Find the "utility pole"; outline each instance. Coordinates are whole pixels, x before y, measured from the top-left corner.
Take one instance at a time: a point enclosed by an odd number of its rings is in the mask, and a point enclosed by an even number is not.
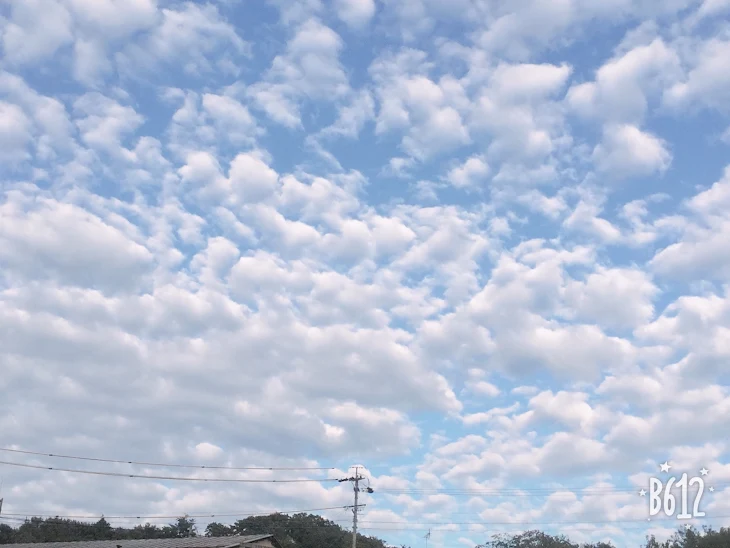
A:
[[[355,469],[354,484],[354,496],[353,519],[352,548],[356,548],[357,540],[357,528],[358,506],[359,484],[360,478],[359,473],[359,469],[357,466]]]
[[[426,539],[426,548],[428,548],[428,540],[430,539],[431,533],[431,531],[430,528],[424,538]]]
[[[354,477],[344,478],[337,481],[342,482],[349,481],[353,482],[354,500],[354,505],[352,506],[353,516],[352,548],[357,548],[357,535],[358,513],[360,507],[365,506],[364,504],[359,504],[359,495],[360,489],[359,482],[365,478],[359,474],[359,467],[355,467],[355,473]],[[373,489],[368,486],[365,490],[368,493],[374,493]]]

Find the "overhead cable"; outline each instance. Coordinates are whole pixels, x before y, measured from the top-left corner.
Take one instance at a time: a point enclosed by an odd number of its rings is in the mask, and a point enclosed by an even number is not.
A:
[[[6,448],[0,448],[0,451],[20,454],[89,461],[124,464],[130,464],[154,467],[175,468],[188,468],[205,469],[228,470],[333,470],[333,467],[245,467],[217,466],[182,464],[162,463],[127,460],[108,459],[89,457],[65,455],[43,452]]]
[[[133,474],[84,470],[62,468],[3,461],[0,461],[0,464],[5,465],[35,469],[66,472],[91,475],[147,479],[178,481],[219,482],[224,483],[306,483],[337,482],[337,479],[324,478],[320,479],[307,478],[305,479],[250,479],[228,478],[211,478],[189,477]]]

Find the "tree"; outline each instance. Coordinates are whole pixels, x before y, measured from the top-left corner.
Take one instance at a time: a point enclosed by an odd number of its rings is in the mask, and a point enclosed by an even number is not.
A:
[[[350,545],[351,533],[335,523],[317,515],[301,513],[290,516],[281,514],[274,514],[267,516],[254,516],[239,520],[233,525],[235,533],[243,535],[256,534],[273,534],[284,548],[342,548]],[[386,548],[385,543],[379,539],[358,534],[358,548]]]
[[[174,532],[174,536],[178,538],[193,537],[197,537],[197,528],[194,519],[191,519],[186,516],[177,519],[176,523],[170,525]]]
[[[14,542],[15,530],[14,528],[6,524],[0,524],[0,544],[9,544]]]
[[[129,533],[128,539],[153,539],[166,538],[165,531],[156,525],[145,523],[147,524],[135,526]],[[171,534],[166,536],[172,536]]]
[[[687,529],[681,528],[669,539],[661,543],[653,536],[647,537],[646,542],[643,548],[725,548],[730,546],[730,528],[724,528],[716,530],[711,528],[705,527],[702,531],[692,528]]]
[[[478,546],[477,548],[615,548],[609,543],[600,542],[596,544],[591,544],[587,543],[580,545],[573,543],[564,535],[552,536],[540,531],[534,530],[515,535],[498,534],[493,536],[491,540],[484,544]]]
[[[103,517],[94,524],[59,518],[30,518],[16,528],[0,523],[0,544],[52,542],[65,541],[181,538],[197,535],[197,527],[194,520],[184,516],[172,523],[162,527],[148,523],[131,528],[113,527]],[[254,516],[239,520],[231,525],[214,522],[205,527],[205,535],[209,537],[236,535],[273,534],[284,548],[347,548],[351,542],[351,532],[337,524],[318,515],[302,513],[294,515],[274,514],[266,516]],[[475,548],[614,548],[612,544],[604,542],[577,544],[562,535],[555,536],[536,530],[514,535],[496,534],[489,540]],[[641,548],[730,548],[730,528],[713,529],[707,528],[699,529],[682,527],[667,540],[661,542],[653,536],[648,536]],[[387,548],[386,544],[380,539],[358,534],[358,548]]]
[[[501,534],[494,535],[491,540],[476,548],[579,548],[578,545],[571,543],[565,536],[552,536],[537,530],[533,530],[512,536]]]
[[[103,517],[93,525],[93,532],[94,540],[114,540],[114,531],[110,524]]]
[[[230,536],[234,534],[234,527],[215,522],[212,522],[206,527],[205,534],[206,537],[219,537]]]

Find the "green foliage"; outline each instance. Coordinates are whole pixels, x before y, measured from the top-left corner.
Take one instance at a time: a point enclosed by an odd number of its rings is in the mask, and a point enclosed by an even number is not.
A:
[[[565,536],[551,536],[540,531],[533,530],[513,536],[502,534],[494,535],[491,540],[476,548],[578,548],[578,545],[571,543]]]
[[[176,523],[169,526],[174,529],[175,533],[175,537],[179,538],[192,537],[197,537],[197,528],[194,519],[190,519],[186,517],[182,517],[177,519]]]
[[[206,527],[205,534],[206,537],[221,537],[230,536],[235,534],[233,526],[226,525],[216,522],[212,522]]]
[[[648,537],[643,548],[726,548],[730,546],[730,528],[723,528],[716,530],[707,527],[700,531],[694,528],[686,529],[683,528],[678,531],[668,540],[660,543],[654,536]]]
[[[6,524],[0,524],[0,544],[8,544],[12,542],[15,534],[15,529]]]
[[[13,528],[6,525],[0,525],[0,544],[25,543],[60,542],[96,540],[121,540],[155,538],[177,538],[197,535],[195,521],[184,517],[178,519],[175,523],[161,527],[150,524],[140,525],[130,529],[124,528],[114,528],[103,518],[92,524],[68,519],[52,518],[40,518],[34,517],[27,520],[17,528]]]
[[[159,526],[148,523],[131,528],[113,527],[103,518],[95,523],[87,523],[67,519],[34,517],[27,520],[16,528],[0,523],[0,544],[98,540],[118,540],[192,537],[197,535],[197,527],[193,519],[182,517],[169,525]],[[273,534],[284,548],[349,548],[351,544],[351,533],[335,523],[316,515],[302,513],[294,515],[274,514],[266,516],[254,516],[239,520],[230,525],[213,522],[206,527],[204,536],[213,537],[240,535]],[[554,536],[536,530],[514,535],[498,534],[476,548],[615,548],[610,543],[576,544],[563,535]],[[715,530],[708,528],[701,530],[680,528],[668,541],[660,542],[653,536],[647,538],[642,548],[730,548],[730,528]],[[386,548],[386,544],[378,538],[358,534],[358,548]]]
[[[333,522],[316,515],[301,513],[290,516],[281,514],[274,514],[267,516],[254,516],[237,521],[233,526],[235,534],[247,535],[272,533],[284,548],[348,548],[351,544],[352,534]],[[374,537],[363,536],[358,534],[358,548],[386,548],[385,542]]]
[[[8,526],[0,526],[0,544],[96,540],[120,540],[150,538],[177,538],[197,536],[197,528],[193,519],[181,517],[174,523],[161,527],[147,523],[130,529],[122,528],[113,528],[104,518],[92,524],[72,520],[55,518],[31,518],[15,529]],[[231,525],[212,523],[206,526],[205,536],[220,536],[266,534],[273,534],[284,548],[348,548],[351,543],[351,533],[343,529],[338,525],[319,516],[304,513],[291,516],[279,514],[251,517],[239,520]],[[377,538],[358,535],[358,548],[386,548],[384,542]]]

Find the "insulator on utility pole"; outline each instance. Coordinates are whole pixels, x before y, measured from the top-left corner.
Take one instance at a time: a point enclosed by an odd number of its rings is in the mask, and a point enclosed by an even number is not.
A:
[[[354,496],[353,519],[353,529],[352,544],[352,548],[356,548],[357,540],[357,528],[358,506],[359,484],[360,476],[359,478],[358,471],[359,470],[356,466],[355,470],[354,485]]]
[[[359,504],[359,493],[360,491],[359,482],[365,478],[359,475],[359,467],[355,467],[355,473],[354,477],[340,479],[339,482],[349,481],[353,482],[354,500],[354,504],[352,508],[353,514],[352,548],[357,548],[357,535],[358,513],[360,507],[366,505],[362,504]],[[373,489],[368,486],[365,490],[368,493],[374,493]]]

